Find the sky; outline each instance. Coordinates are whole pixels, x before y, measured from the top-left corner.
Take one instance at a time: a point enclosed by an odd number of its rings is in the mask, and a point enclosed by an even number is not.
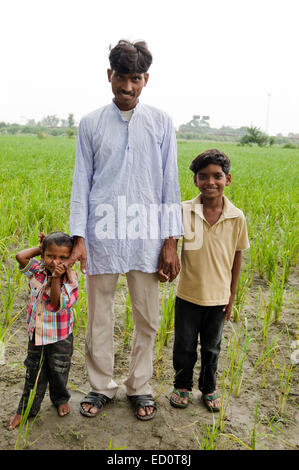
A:
[[[192,119],[193,115],[210,116],[210,127],[230,126],[235,127],[255,125],[271,135],[299,133],[299,41],[298,30],[299,0],[153,0],[149,1],[91,0],[2,0],[0,4],[0,33],[1,55],[0,88],[0,121],[25,123],[30,119],[40,120],[45,116],[54,114],[63,119],[73,112],[76,123],[86,114],[111,102],[113,97],[107,77],[109,46],[113,46],[121,39],[146,41],[153,55],[153,62],[147,87],[143,91],[139,101],[165,110],[172,118],[176,128]]]

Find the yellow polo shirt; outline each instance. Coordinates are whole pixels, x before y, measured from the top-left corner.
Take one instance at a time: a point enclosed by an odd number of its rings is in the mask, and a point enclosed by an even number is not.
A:
[[[222,214],[216,223],[211,227],[204,217],[199,195],[194,199],[182,203],[184,230],[184,234],[181,257],[181,271],[179,277],[177,289],[177,296],[192,303],[205,306],[226,305],[230,296],[231,272],[236,251],[250,248],[245,217],[241,210],[236,207],[224,196],[224,204]]]

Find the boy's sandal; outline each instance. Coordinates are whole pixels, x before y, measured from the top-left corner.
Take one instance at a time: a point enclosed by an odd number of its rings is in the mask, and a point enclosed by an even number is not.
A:
[[[83,416],[90,417],[94,417],[98,415],[98,414],[102,409],[105,404],[111,401],[111,398],[107,397],[107,396],[100,393],[90,391],[80,403],[80,412]],[[86,403],[91,405],[91,407],[95,407],[99,410],[95,413],[91,413],[90,411],[85,411],[81,405]]]
[[[219,398],[218,394],[216,391],[215,393],[211,395],[203,394],[202,397],[203,402],[208,411],[213,412],[219,412],[220,410],[220,408],[216,406],[214,406],[208,403],[212,403],[215,399]]]
[[[180,408],[186,408],[188,405],[188,401],[187,403],[177,402],[174,400],[173,399],[171,394],[169,401],[170,399],[170,403],[173,407]],[[189,392],[179,391],[178,389],[174,388],[172,392],[172,394],[174,394],[181,398],[189,398]]]
[[[139,420],[146,421],[152,419],[156,414],[157,410],[157,406],[151,394],[148,395],[130,395],[132,396],[127,395],[127,397],[131,403],[132,406],[134,410],[136,416]],[[146,407],[153,407],[154,409],[152,413],[148,415],[148,414],[142,416],[137,412],[141,409],[139,408],[144,408]]]

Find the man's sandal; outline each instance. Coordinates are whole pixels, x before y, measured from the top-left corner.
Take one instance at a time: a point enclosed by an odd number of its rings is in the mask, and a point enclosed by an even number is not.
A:
[[[214,406],[208,403],[212,403],[215,399],[219,398],[218,394],[216,391],[215,393],[211,395],[203,394],[202,397],[203,402],[208,411],[213,412],[219,412],[220,410],[220,408],[216,406]]]
[[[157,406],[152,396],[153,395],[133,395],[129,396],[129,394],[127,397],[131,403],[132,406],[134,410],[136,416],[139,420],[146,421],[152,419],[156,414],[157,410]],[[144,408],[146,407],[153,407],[154,409],[151,414],[147,414],[143,416],[142,416],[137,412],[141,409],[139,408]]]
[[[171,395],[169,400],[171,405],[174,407],[179,408],[186,408],[188,405],[188,401],[187,403],[177,402],[174,399],[173,401],[172,395]],[[186,392],[182,391],[177,390],[179,389],[174,388],[172,392],[172,394],[174,394],[178,396],[178,397],[182,399],[185,398],[189,398],[189,391]]]
[[[97,416],[99,412],[103,409],[103,406],[107,403],[111,401],[111,398],[107,397],[107,396],[100,393],[92,392],[91,390],[80,403],[80,413],[84,416],[89,417],[93,417]],[[85,411],[81,405],[86,403],[91,405],[91,407],[95,407],[99,410],[95,413],[91,413],[90,411]]]

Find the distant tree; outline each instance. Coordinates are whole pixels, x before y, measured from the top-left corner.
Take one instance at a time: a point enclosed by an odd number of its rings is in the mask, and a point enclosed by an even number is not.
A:
[[[68,127],[68,120],[66,119],[61,119],[60,122],[60,126],[65,128]]]
[[[67,128],[66,132],[67,132],[68,137],[71,138],[75,135],[75,130],[70,128]]]
[[[263,146],[267,144],[268,140],[268,136],[262,132],[259,128],[252,126],[251,127],[247,127],[247,133],[241,137],[240,142],[241,145],[253,144],[257,144],[259,146]]]
[[[68,126],[71,130],[74,127],[75,123],[74,118],[74,114],[70,113],[68,116]]]
[[[41,126],[53,128],[54,127],[58,127],[59,122],[59,118],[55,115],[48,115],[44,117],[40,123]]]
[[[37,125],[35,120],[33,119],[28,119],[27,124],[26,122],[26,126],[32,127]]]

